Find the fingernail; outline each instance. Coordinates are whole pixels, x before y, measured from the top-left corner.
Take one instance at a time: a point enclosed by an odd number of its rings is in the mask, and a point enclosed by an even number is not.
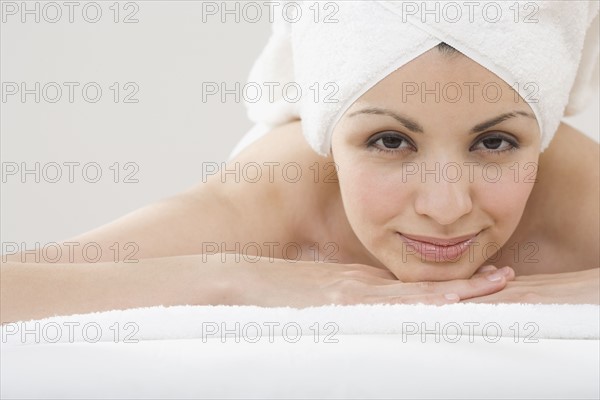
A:
[[[491,271],[496,269],[496,267],[492,265],[487,265],[480,268],[479,272],[486,272]]]
[[[486,277],[489,281],[496,282],[502,279],[503,275],[504,276],[506,275],[500,270],[497,271],[491,274]]]
[[[447,300],[454,301],[459,300],[460,298],[457,294],[451,293],[449,294],[445,294],[444,296]]]
[[[499,270],[499,271],[503,273],[505,275],[503,276],[508,276],[510,273],[510,268],[507,266],[504,267]]]

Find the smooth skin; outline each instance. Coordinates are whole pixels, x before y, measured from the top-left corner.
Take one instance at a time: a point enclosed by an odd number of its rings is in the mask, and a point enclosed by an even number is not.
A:
[[[158,305],[200,304],[227,304],[304,307],[328,304],[399,303],[445,304],[459,302],[600,303],[599,170],[599,145],[567,125],[561,124],[549,148],[541,154],[529,151],[539,139],[527,118],[502,130],[529,136],[520,141],[527,152],[522,160],[534,159],[539,163],[536,183],[530,187],[510,187],[520,195],[506,197],[511,203],[496,217],[472,211],[487,209],[481,198],[471,197],[471,206],[462,208],[461,214],[436,213],[436,202],[420,200],[406,203],[384,217],[395,222],[410,221],[413,232],[432,236],[462,234],[464,226],[478,227],[479,222],[507,218],[511,209],[516,213],[488,239],[502,243],[501,256],[447,265],[420,265],[418,259],[386,266],[381,248],[371,251],[376,243],[364,239],[377,229],[360,224],[361,202],[348,206],[351,180],[342,174],[361,161],[357,148],[345,141],[343,118],[334,133],[333,152],[327,157],[318,156],[308,145],[302,134],[301,120],[279,126],[255,142],[228,163],[228,170],[257,164],[263,167],[261,177],[216,174],[194,188],[129,214],[113,222],[64,242],[97,243],[103,248],[103,258],[91,265],[76,251],[71,258],[65,244],[62,258],[53,263],[36,262],[32,254],[4,256],[2,262],[0,313],[2,323],[50,316]],[[477,124],[479,117],[471,104],[454,104],[453,117],[427,115],[427,103],[411,110],[411,117],[426,124],[422,141],[416,144],[419,152],[405,152],[412,157],[440,155],[439,149],[446,148],[451,157],[473,157],[472,145],[463,138],[465,126]],[[444,55],[429,53],[411,62],[414,81],[419,70],[427,78],[427,66],[437,65],[437,79],[455,79],[474,80],[473,74],[491,74],[482,68],[468,70],[470,60],[458,56],[442,60]],[[114,243],[136,242],[138,249],[128,262],[123,251],[117,261],[110,249]],[[368,159],[371,167],[383,168],[398,160],[388,156]],[[515,256],[514,248],[535,242],[536,254]],[[382,97],[371,91],[361,99],[372,103]],[[386,192],[386,201],[391,205],[390,196],[404,196],[406,191]],[[303,173],[300,178],[284,166],[292,164]],[[386,129],[400,132],[402,127],[385,121]],[[413,200],[427,192],[416,184]],[[458,198],[465,196],[449,186],[443,187]],[[365,122],[363,126],[375,128],[382,122]],[[479,103],[481,113],[493,106]],[[377,192],[382,186],[373,185],[370,190]],[[475,189],[458,185],[470,193]],[[403,67],[393,74],[411,70]],[[345,208],[354,213],[350,220]]]

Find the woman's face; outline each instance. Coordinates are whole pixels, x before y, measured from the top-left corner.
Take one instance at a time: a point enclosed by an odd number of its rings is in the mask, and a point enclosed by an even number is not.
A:
[[[367,249],[402,281],[435,281],[468,278],[507,241],[518,225],[535,180],[540,144],[540,132],[531,108],[508,84],[480,65],[459,53],[451,55],[443,54],[434,48],[394,72],[368,91],[350,107],[335,127],[332,139],[332,154],[337,167],[343,205],[350,224],[358,238]]]

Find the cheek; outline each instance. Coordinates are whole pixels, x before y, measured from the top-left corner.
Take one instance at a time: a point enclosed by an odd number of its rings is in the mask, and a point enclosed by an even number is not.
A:
[[[355,164],[340,178],[340,185],[348,218],[352,221],[361,225],[384,226],[392,219],[404,213],[411,208],[407,187],[400,179],[397,172],[375,168],[371,166]]]
[[[496,182],[496,178],[490,180],[484,179],[478,184],[477,191],[477,206],[481,209],[494,220],[498,232],[502,232],[506,235],[510,235],[520,220],[530,194],[533,187],[533,183],[522,179],[517,179],[511,171],[503,169],[501,178]]]

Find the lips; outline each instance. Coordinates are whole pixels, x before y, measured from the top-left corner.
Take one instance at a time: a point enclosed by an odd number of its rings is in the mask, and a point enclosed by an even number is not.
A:
[[[407,250],[415,251],[411,254],[420,255],[423,261],[444,262],[453,262],[458,261],[463,254],[468,250],[470,245],[479,233],[444,239],[422,236],[401,234],[403,233],[397,233],[407,246]]]
[[[443,239],[430,237],[413,235],[401,234],[403,236],[411,240],[440,246],[449,246],[464,242],[470,239],[475,237],[478,233],[467,235],[448,239]]]

